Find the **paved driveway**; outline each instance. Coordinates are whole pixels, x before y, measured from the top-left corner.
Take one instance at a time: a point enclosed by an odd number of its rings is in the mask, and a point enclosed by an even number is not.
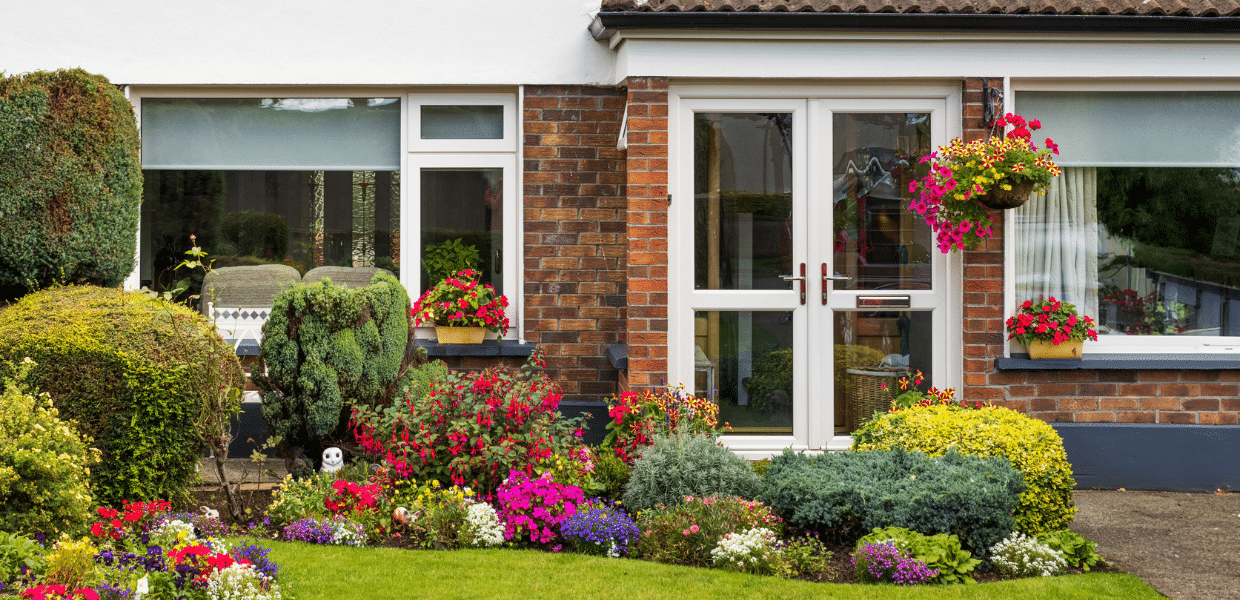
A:
[[[1163,594],[1175,600],[1208,600],[1217,599],[1240,600],[1240,493],[1223,494],[1096,490],[1074,492],[1079,511],[1071,529],[1099,544],[1098,552],[1109,562],[1141,578]]]

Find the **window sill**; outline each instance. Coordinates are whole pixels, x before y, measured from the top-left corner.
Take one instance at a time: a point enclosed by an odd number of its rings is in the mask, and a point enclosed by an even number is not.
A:
[[[516,341],[506,340],[502,341],[488,340],[478,344],[441,344],[428,340],[417,340],[416,342],[419,347],[426,349],[427,355],[432,358],[453,357],[515,357],[528,358],[538,345],[533,343],[521,343]]]
[[[1227,370],[1240,369],[1240,354],[1087,354],[1081,359],[1032,360],[1025,354],[1014,354],[1008,358],[995,358],[995,367],[1000,370],[1197,370]]]

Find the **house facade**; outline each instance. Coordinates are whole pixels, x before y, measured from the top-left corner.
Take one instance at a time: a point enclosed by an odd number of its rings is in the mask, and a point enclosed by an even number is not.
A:
[[[1111,0],[1095,3],[953,0],[896,5],[869,0],[696,0],[495,2],[469,6],[305,2],[254,9],[249,3],[222,2],[199,14],[139,3],[103,8],[85,2],[52,29],[35,8],[17,8],[16,21],[31,24],[0,44],[6,72],[81,66],[124,86],[142,125],[146,186],[134,286],[155,285],[195,232],[224,264],[377,267],[394,271],[414,296],[428,285],[423,263],[445,253],[466,253],[511,301],[512,331],[498,344],[464,350],[423,343],[458,368],[516,361],[540,344],[572,407],[598,410],[613,392],[679,384],[719,402],[733,450],[755,459],[781,449],[840,450],[900,373],[916,371],[967,400],[989,401],[1052,422],[1064,437],[1082,487],[1240,488],[1240,69],[1240,1]],[[943,254],[926,224],[908,208],[926,156],[953,138],[981,139],[1007,111],[1042,120],[1041,133],[1059,143],[1062,174],[1048,194],[995,216],[999,224],[976,250]],[[1006,341],[1002,323],[1022,301],[1056,295],[1098,319],[1101,332],[1080,361],[1037,362]]]

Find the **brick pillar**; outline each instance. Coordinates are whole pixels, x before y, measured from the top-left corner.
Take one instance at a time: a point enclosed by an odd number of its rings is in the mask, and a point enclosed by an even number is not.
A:
[[[964,254],[963,303],[963,398],[970,400],[989,400],[1005,406],[1006,395],[1003,387],[989,387],[993,378],[1003,379],[1007,374],[993,372],[993,359],[1004,354],[1004,248],[1003,227],[1004,211],[992,209],[991,214],[995,218],[994,237]],[[983,81],[991,87],[1002,87],[1002,78],[967,78],[964,83],[964,102],[962,120],[963,139],[967,142],[984,139],[991,129],[984,123],[982,89]],[[995,106],[996,116],[1003,114],[1001,106]],[[1024,412],[1027,406],[1008,406]]]
[[[558,379],[567,400],[598,401],[616,392],[617,371],[610,366],[605,356],[606,345],[622,341],[625,324],[624,220],[625,196],[624,151],[617,148],[626,91],[622,88],[582,86],[526,86],[523,104],[524,154],[524,255],[525,332],[527,340],[543,345],[550,374]]]
[[[627,263],[628,275],[627,299],[628,309],[626,322],[629,374],[629,384],[634,388],[646,388],[660,385],[667,378],[668,252],[667,200],[668,196],[668,83],[666,78],[628,78],[627,186],[628,206],[626,234],[628,243]]]

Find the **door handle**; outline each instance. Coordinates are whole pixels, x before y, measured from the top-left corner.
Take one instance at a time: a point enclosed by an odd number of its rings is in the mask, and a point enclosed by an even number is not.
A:
[[[788,275],[780,276],[781,279],[788,282],[795,281],[800,281],[800,302],[802,305],[806,304],[806,288],[807,270],[806,263],[800,263],[800,275],[798,276]]]
[[[825,262],[821,264],[821,301],[822,305],[828,305],[828,294],[831,281],[847,281],[852,279],[851,276],[835,276],[830,274],[827,264]]]

